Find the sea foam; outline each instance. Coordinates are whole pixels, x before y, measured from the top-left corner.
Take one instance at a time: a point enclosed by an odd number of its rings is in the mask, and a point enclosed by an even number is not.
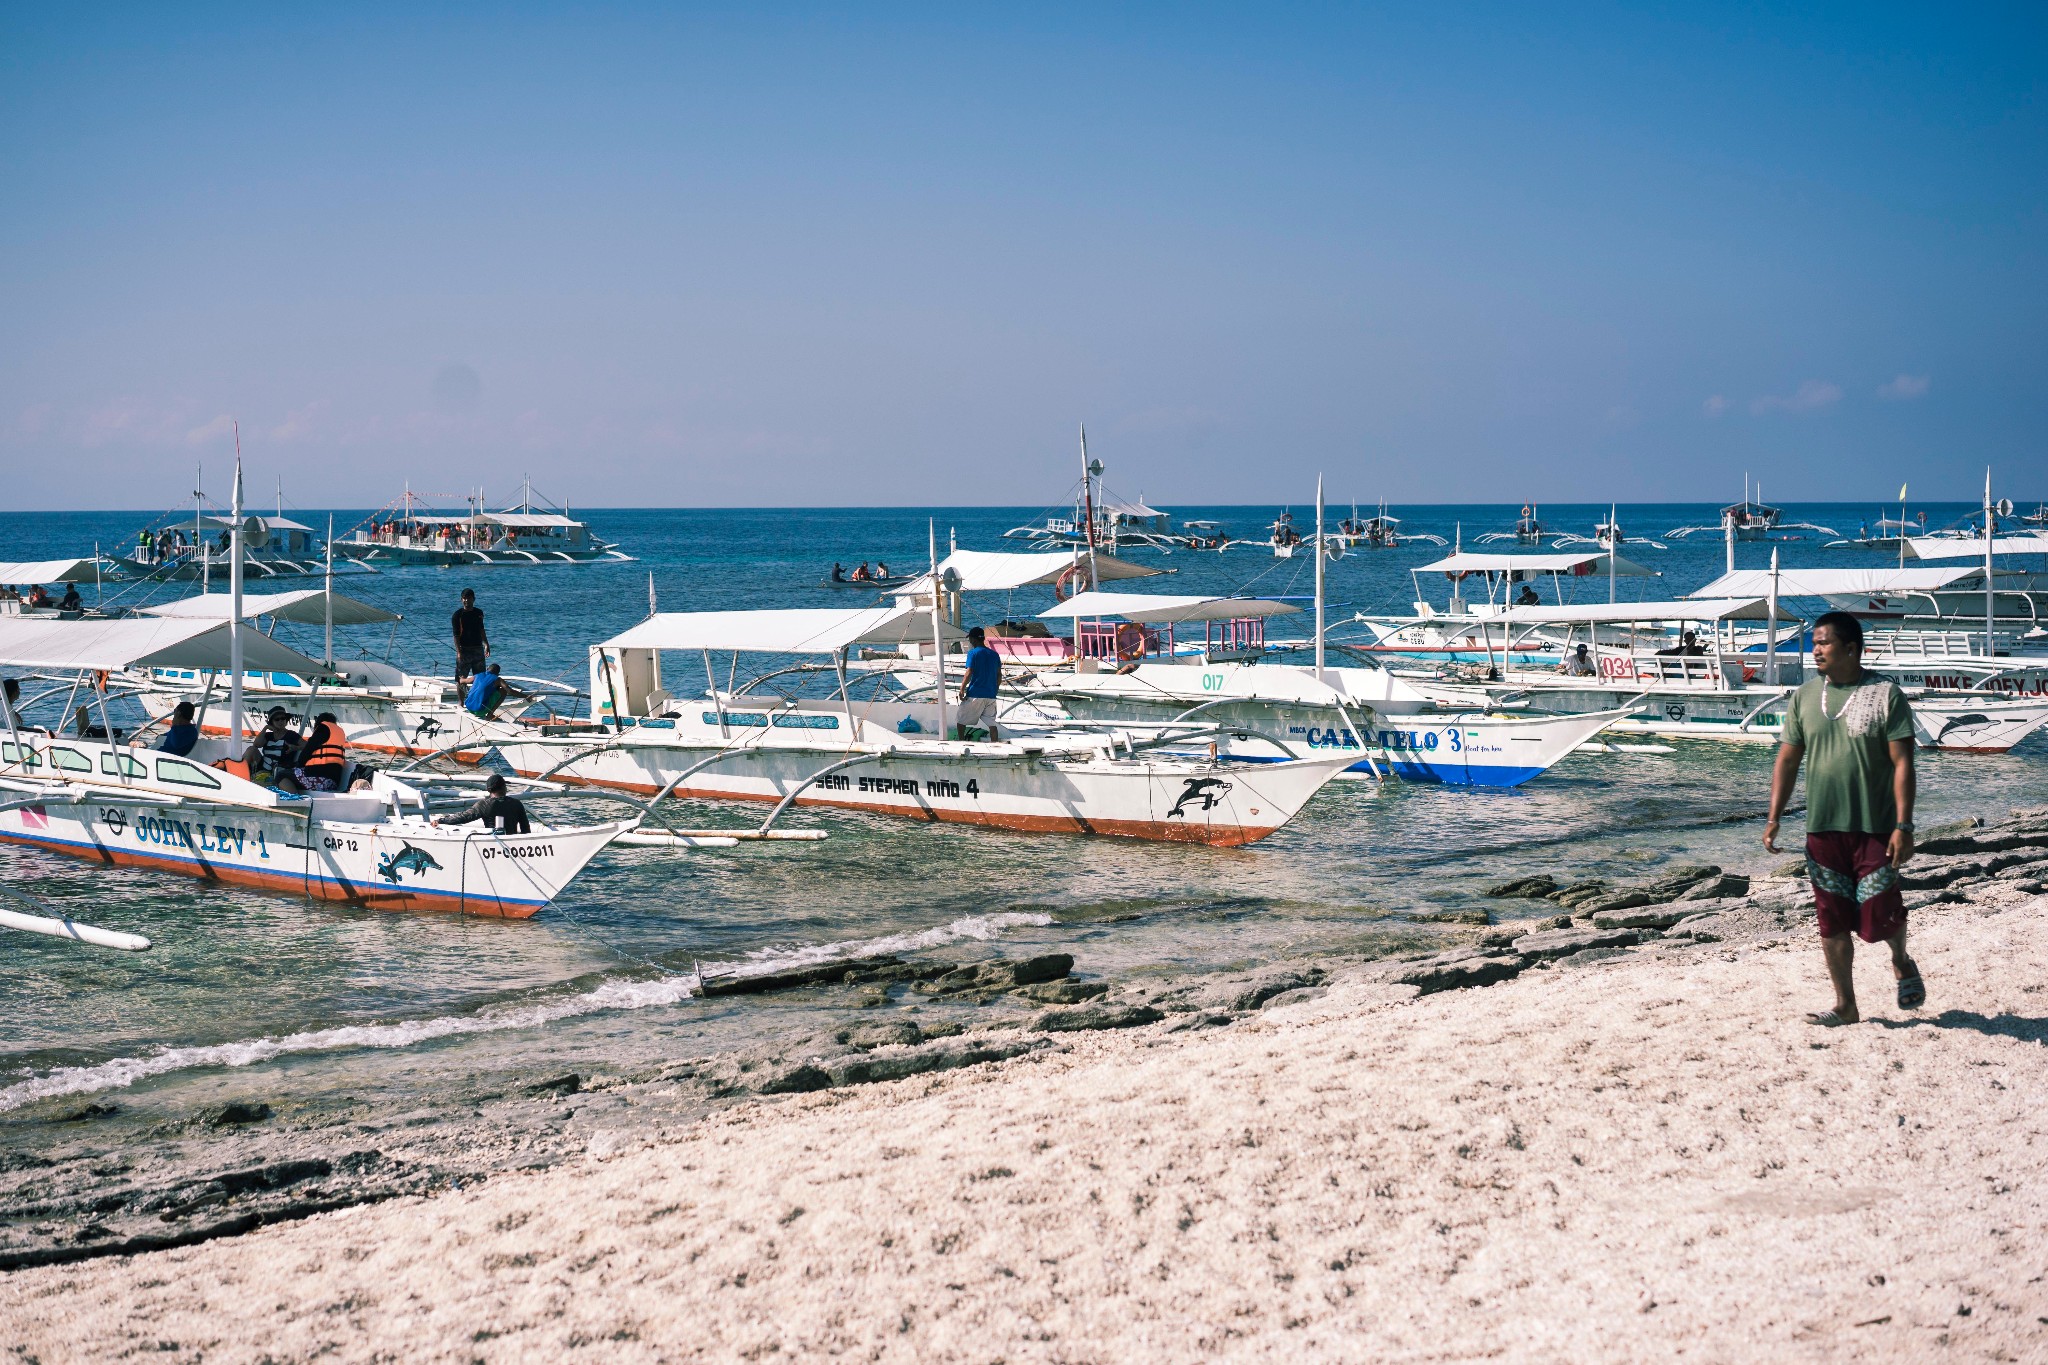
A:
[[[520,1007],[488,1010],[475,1014],[335,1027],[221,1044],[173,1047],[142,1057],[119,1058],[88,1066],[61,1068],[0,1088],[0,1113],[50,1097],[127,1087],[145,1079],[188,1069],[247,1066],[291,1054],[350,1049],[404,1048],[443,1037],[539,1027],[561,1020],[608,1011],[628,1011],[676,1003],[695,994],[695,975],[681,975],[652,980],[604,982],[586,993]],[[966,939],[990,940],[1012,927],[1041,926],[1052,922],[1048,915],[1015,913],[965,917],[933,928],[860,940],[762,949],[739,963],[704,964],[720,976],[762,974],[838,960],[931,948]]]

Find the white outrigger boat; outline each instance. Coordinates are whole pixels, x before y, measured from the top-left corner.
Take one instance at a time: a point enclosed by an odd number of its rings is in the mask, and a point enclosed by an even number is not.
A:
[[[351,748],[415,757],[440,749],[443,730],[439,716],[459,715],[460,697],[450,676],[413,674],[383,659],[335,656],[333,628],[399,623],[398,614],[329,590],[307,589],[243,597],[244,619],[324,626],[324,657],[307,668],[244,668],[243,691],[253,711],[279,704],[297,715],[331,710],[346,731]],[[207,670],[158,664],[130,670],[119,679],[153,720],[166,719],[179,702],[191,702],[203,717],[202,728],[206,733],[226,733],[225,711],[212,708],[231,680]],[[145,614],[171,619],[225,621],[232,609],[229,593],[210,593],[144,609]],[[553,680],[507,676],[508,684],[544,705],[581,696]]]
[[[1239,762],[1278,762],[1294,751],[1350,753],[1347,775],[1498,786],[1516,786],[1543,772],[1622,715],[1508,716],[1489,714],[1483,690],[1428,698],[1380,668],[1328,668],[1323,645],[1325,560],[1341,552],[1341,541],[1322,530],[1321,490],[1314,541],[1328,547],[1316,566],[1314,669],[1268,662],[1267,621],[1301,611],[1290,603],[1246,597],[1165,596],[1088,590],[1039,615],[1072,623],[1072,635],[992,633],[986,641],[1009,665],[1008,724],[1022,718],[1072,720],[1163,734],[1178,726],[1215,727],[1193,742]],[[940,568],[946,619],[959,622],[961,592],[1007,590],[1049,581],[1044,556],[955,551]],[[912,687],[930,685],[933,673],[906,667],[900,676]]]
[[[1657,572],[1605,550],[1558,553],[1467,552],[1460,549],[1449,556],[1410,570],[1415,593],[1410,616],[1357,613],[1347,623],[1363,626],[1371,638],[1358,642],[1344,642],[1344,648],[1366,657],[1441,663],[1552,667],[1561,659],[1562,637],[1555,632],[1532,631],[1496,645],[1496,633],[1489,628],[1512,602],[1515,587],[1548,578],[1553,602],[1562,606],[1571,600],[1569,586],[1590,577],[1604,580],[1612,599],[1618,578],[1657,577]],[[1441,610],[1429,601],[1423,587],[1423,575],[1441,573],[1450,586],[1449,600]],[[1485,592],[1483,601],[1467,599],[1467,584],[1476,580]]]
[[[919,696],[889,689],[888,672],[862,669],[875,694],[858,700],[848,674],[856,647],[867,645],[900,660],[900,646],[930,632],[942,644],[960,637],[934,613],[880,607],[864,611],[786,610],[659,614],[591,650],[592,693],[603,734],[551,735],[535,727],[463,715],[449,749],[491,747],[516,771],[532,778],[642,793],[752,802],[832,807],[907,818],[1030,832],[1064,832],[1237,847],[1264,838],[1291,820],[1318,790],[1353,761],[1348,757],[1294,758],[1255,767],[1209,756],[1163,753],[1168,742],[1204,743],[1217,727],[1194,723],[1143,733],[1062,721],[1000,727],[1001,739],[945,738],[950,703],[941,691]],[[782,668],[740,685],[719,685],[711,654],[731,654],[733,676],[741,654],[827,658],[829,663]],[[663,653],[702,656],[707,685],[701,698],[685,699],[663,686]],[[839,685],[830,697],[770,690],[779,680],[813,678],[829,670]]]
[[[1508,665],[1500,681],[1483,685],[1498,706],[1550,714],[1579,714],[1625,708],[1632,712],[1614,724],[1615,733],[1756,743],[1774,743],[1781,735],[1786,700],[1810,668],[1802,637],[1804,622],[1773,597],[1736,597],[1552,607],[1510,607],[1492,618],[1484,629],[1500,631],[1499,650],[1513,654],[1516,630],[1567,630],[1567,646],[1582,627],[1597,676],[1578,677]],[[1870,665],[1899,683],[1911,702],[1922,747],[1965,752],[2002,752],[2048,721],[2048,702],[1928,687],[1932,675],[1899,669],[1897,659],[1877,658]],[[1677,630],[1690,624],[1705,628],[1698,654],[1677,653]],[[1762,641],[1744,623],[1769,622]],[[1439,685],[1416,680],[1416,689],[1431,696]],[[1473,685],[1460,682],[1449,693],[1468,695]],[[1777,632],[1782,625],[1791,631],[1781,642]]]
[[[1380,668],[1305,666],[1267,662],[1260,658],[1265,618],[1300,610],[1292,605],[1255,599],[1175,597],[1089,591],[1041,615],[1074,621],[1076,648],[1064,667],[1039,668],[1018,679],[1018,705],[1103,724],[1215,725],[1217,753],[1243,762],[1274,762],[1277,739],[1309,751],[1350,754],[1347,774],[1466,785],[1517,786],[1537,776],[1628,713],[1625,707],[1603,713],[1548,716],[1504,715],[1486,710],[1484,693],[1469,693],[1461,706],[1447,692],[1442,706]],[[1176,638],[1175,627],[1200,624],[1212,644],[1220,624],[1224,647],[1190,654]]]
[[[587,524],[568,515],[567,510],[536,505],[528,482],[518,503],[501,511],[485,510],[481,494],[472,494],[469,508],[460,515],[432,510],[408,489],[398,499],[333,545],[336,552],[350,559],[372,564],[448,567],[561,565],[605,561],[629,562],[634,558],[593,534]]]
[[[365,790],[293,795],[250,781],[233,760],[234,739],[202,737],[189,755],[175,755],[123,744],[107,716],[103,678],[126,669],[164,667],[230,673],[236,665],[311,671],[313,661],[232,621],[143,619],[67,623],[25,619],[0,622],[0,667],[73,673],[98,709],[105,738],[75,738],[30,728],[0,695],[0,839],[111,866],[143,867],[233,885],[393,910],[441,910],[514,919],[530,917],[551,901],[607,844],[638,825],[639,818],[572,828],[534,824],[529,834],[505,834],[431,822],[428,791],[378,772]]]

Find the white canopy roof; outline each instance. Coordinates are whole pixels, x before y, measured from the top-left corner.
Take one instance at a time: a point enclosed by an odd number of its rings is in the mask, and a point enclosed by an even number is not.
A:
[[[1300,607],[1265,599],[1198,596],[1177,596],[1091,591],[1083,592],[1039,615],[1048,618],[1119,617],[1129,621],[1154,624],[1200,622],[1262,617],[1298,612]]]
[[[269,531],[291,530],[312,533],[314,528],[281,516],[248,513],[243,520],[256,519]],[[213,530],[231,530],[235,524],[232,517],[209,513],[195,519],[203,528]],[[192,526],[193,522],[174,519],[166,525],[166,530]]]
[[[1121,517],[1152,518],[1168,515],[1163,512],[1145,505],[1142,501],[1128,502],[1105,501],[1099,505],[1101,511],[1111,515]]]
[[[1517,625],[1623,623],[1673,621],[1766,620],[1770,616],[1768,598],[1750,597],[1719,597],[1721,598],[1515,607],[1505,609],[1488,619]],[[1799,620],[1797,614],[1788,611],[1781,601],[1777,614],[1780,621]]]
[[[532,528],[570,528],[581,524],[570,518],[556,514],[509,512],[485,512],[474,518],[478,523],[493,524],[513,529]]]
[[[1970,558],[1981,562],[1985,554],[1985,541],[1980,537],[1973,539],[1917,538],[1908,540],[1906,548],[1910,557],[1924,560]],[[2048,533],[2014,536],[1998,536],[1992,540],[1993,555],[2029,554],[2048,554]]]
[[[1067,569],[1080,562],[1085,575],[1088,553],[1084,548],[1054,553],[955,550],[940,563],[941,574],[950,569],[959,574],[961,591],[1002,591],[1054,583]],[[1162,569],[1129,563],[1102,553],[1094,558],[1094,579],[1104,581],[1140,578],[1162,574]],[[904,594],[926,591],[927,573],[897,591]]]
[[[1483,553],[1463,551],[1421,567],[1413,572],[1467,573],[1518,570],[1527,572],[1568,574],[1582,576],[1606,576],[1609,554],[1603,551],[1587,553]],[[1614,574],[1620,577],[1659,576],[1656,572],[1619,556],[1614,556]]]
[[[230,657],[230,627],[226,622],[138,617],[103,621],[67,621],[33,617],[0,617],[0,666],[60,670],[118,670],[130,667],[174,667],[207,670],[227,669]],[[244,665],[248,669],[317,673],[322,665],[251,628],[242,630]]]
[[[94,581],[96,560],[90,558],[0,563],[0,584],[15,586],[68,582],[77,583]]]
[[[243,594],[244,619],[267,616],[280,620],[306,624],[322,624],[326,619],[324,601],[329,595],[322,588],[264,594]],[[145,615],[175,619],[226,620],[230,613],[231,594],[216,591],[142,609]],[[348,626],[394,622],[403,618],[380,607],[338,593],[332,595],[334,624]]]
[[[1973,568],[1885,568],[1815,568],[1783,569],[1777,574],[1779,596],[1869,595],[1878,596],[1935,591],[1981,570]],[[1772,572],[1767,569],[1743,569],[1725,574],[1687,596],[1693,598],[1768,596],[1771,589]]]
[[[930,612],[887,607],[861,610],[825,609],[748,610],[657,614],[599,646],[608,649],[705,650],[795,654],[830,654],[855,644],[892,644],[932,638]],[[948,623],[944,638],[959,639],[963,633]]]

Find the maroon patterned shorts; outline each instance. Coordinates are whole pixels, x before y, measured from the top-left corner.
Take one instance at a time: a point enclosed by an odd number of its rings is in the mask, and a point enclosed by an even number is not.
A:
[[[1875,943],[1891,939],[1907,922],[1897,871],[1889,865],[1888,837],[1858,832],[1825,832],[1806,835],[1806,849],[1820,935],[1828,939],[1854,931],[1866,942]]]

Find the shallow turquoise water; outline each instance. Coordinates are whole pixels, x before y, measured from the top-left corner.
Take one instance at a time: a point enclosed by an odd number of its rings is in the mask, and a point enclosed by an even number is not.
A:
[[[1772,863],[1755,845],[1766,788],[1770,751],[1691,744],[1670,755],[1579,755],[1517,791],[1334,783],[1285,831],[1247,850],[1220,850],[916,826],[847,814],[802,814],[834,836],[824,843],[697,851],[612,850],[539,919],[513,924],[313,905],[0,847],[0,877],[102,925],[150,934],[155,950],[130,956],[10,933],[0,991],[0,1110],[34,1114],[55,1098],[117,1088],[128,1105],[176,1104],[230,1076],[263,1076],[265,1086],[427,1099],[451,1077],[493,1067],[612,1062],[720,1050],[802,1024],[802,1001],[688,999],[686,978],[695,962],[802,961],[875,949],[941,955],[1066,950],[1086,975],[1239,966],[1317,951],[1376,952],[1443,932],[1416,916],[1467,904],[1487,882],[1529,869],[1631,875],[1673,858],[1751,868]],[[833,562],[882,557],[901,569],[922,563],[929,520],[968,548],[1016,548],[1000,531],[1035,517],[1033,510],[594,511],[591,522],[640,561],[550,569],[402,570],[352,579],[345,590],[404,612],[395,657],[416,669],[447,666],[446,618],[461,587],[475,587],[508,670],[582,680],[585,648],[645,614],[650,572],[663,609],[863,604],[863,593],[818,587]],[[2039,739],[2009,757],[1922,756],[1925,819],[2039,803],[2048,792]],[[1159,590],[1307,594],[1311,566],[1250,550],[1162,557]],[[139,518],[123,514],[0,516],[0,560],[50,557],[131,540]],[[1411,596],[1408,570],[1441,552],[1418,546],[1353,553],[1329,568],[1333,612],[1401,610]],[[1631,552],[1666,576],[1623,592],[1677,596],[1720,572],[1723,546],[1713,539]],[[1398,508],[1409,529],[1472,534],[1512,523],[1514,508]],[[1712,507],[1622,509],[1624,524],[1653,531],[1713,517]],[[980,620],[1044,609],[1051,596],[1043,590],[972,604]],[[1256,534],[1275,509],[1178,509]],[[1805,542],[1782,546],[1787,564],[1878,562]],[[1876,509],[1802,507],[1789,515],[1850,529]],[[1544,508],[1546,522],[1587,531],[1604,508]],[[703,807],[692,823],[738,822],[734,810]],[[355,636],[375,653],[391,635],[379,629]],[[1766,547],[1744,545],[1739,563],[1761,563]]]

